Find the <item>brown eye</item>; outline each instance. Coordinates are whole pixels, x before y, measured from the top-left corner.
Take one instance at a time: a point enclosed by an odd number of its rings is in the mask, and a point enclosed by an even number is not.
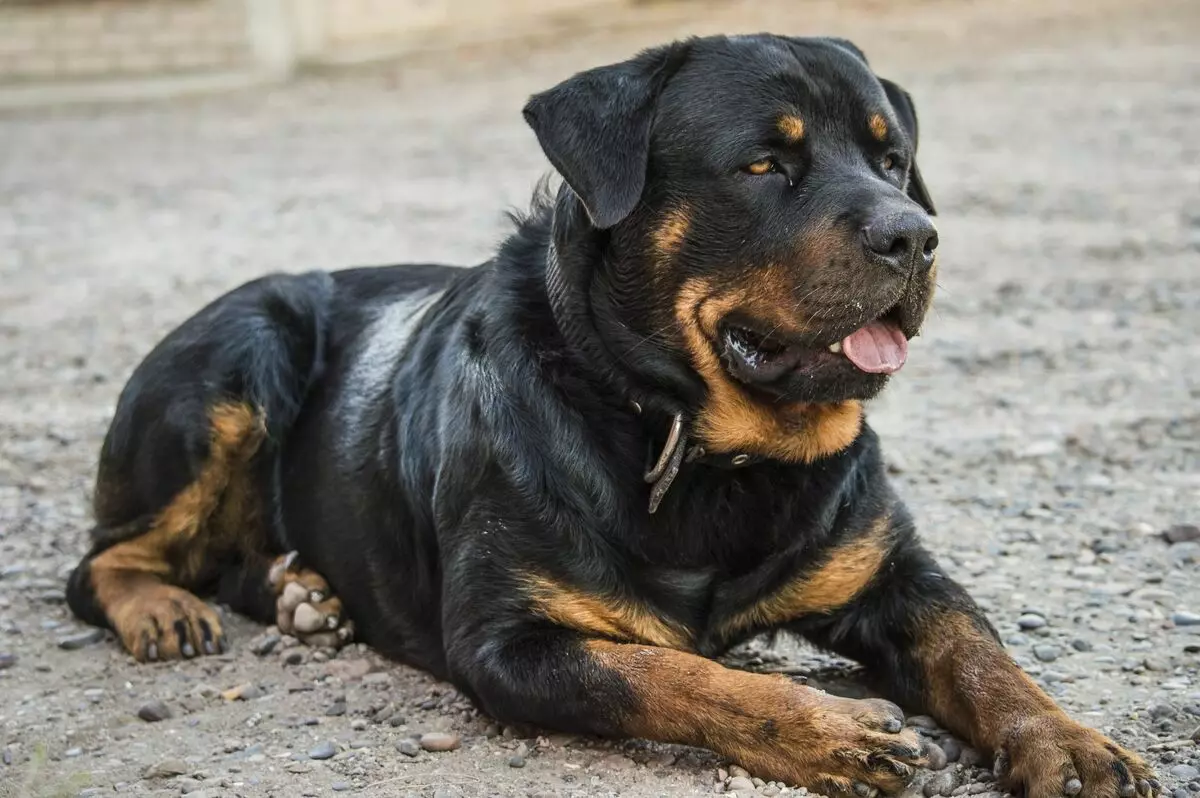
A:
[[[895,158],[889,154],[883,160],[882,165],[885,170],[890,171],[896,167]]]
[[[753,175],[764,175],[770,173],[779,171],[777,163],[771,159],[763,159],[749,164],[745,167],[745,171]]]

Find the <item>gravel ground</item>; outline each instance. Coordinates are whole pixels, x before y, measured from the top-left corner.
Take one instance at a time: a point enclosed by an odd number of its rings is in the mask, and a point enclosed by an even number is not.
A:
[[[647,5],[596,28],[567,23],[556,38],[305,79],[287,87],[155,105],[0,115],[0,653],[0,795],[318,796],[340,791],[372,796],[779,794],[706,752],[636,742],[610,743],[493,726],[448,686],[354,646],[332,658],[294,646],[243,620],[232,620],[233,653],[185,663],[135,667],[109,637],[74,624],[63,603],[63,577],[84,549],[88,491],[101,438],[122,380],[157,338],[212,296],[264,271],[426,259],[480,261],[504,232],[503,208],[524,203],[545,164],[518,112],[525,96],[576,70],[687,32],[770,30],[849,35],[869,51],[877,68],[913,91],[923,120],[922,166],[940,209],[942,285],[935,314],[903,374],[873,410],[899,484],[933,548],[987,609],[1019,661],[1075,715],[1151,758],[1175,798],[1200,795],[1200,268],[1200,5],[1191,0],[972,3],[761,0],[753,3]],[[795,645],[751,646],[735,658],[747,667],[800,673],[833,690],[859,692],[850,666]],[[929,729],[946,756],[914,794],[976,794],[992,790],[976,753]]]

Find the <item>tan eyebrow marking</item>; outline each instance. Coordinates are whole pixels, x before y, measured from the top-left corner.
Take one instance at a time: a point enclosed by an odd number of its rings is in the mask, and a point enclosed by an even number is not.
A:
[[[778,128],[785,137],[792,143],[796,143],[803,139],[805,132],[805,122],[798,116],[789,114],[780,117],[777,124]]]
[[[888,133],[888,126],[886,121],[881,114],[877,113],[871,116],[868,121],[868,125],[872,134],[877,140],[882,141],[886,140]]]

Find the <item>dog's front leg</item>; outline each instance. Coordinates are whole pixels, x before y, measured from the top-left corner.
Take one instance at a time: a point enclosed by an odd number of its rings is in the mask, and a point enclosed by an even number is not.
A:
[[[1030,798],[1077,796],[1084,798],[1131,798],[1136,795],[1149,796],[1160,789],[1151,771],[1138,756],[1119,747],[1102,734],[1069,718],[1003,650],[992,627],[962,587],[949,578],[913,538],[910,529],[901,528],[891,539],[898,542],[866,590],[843,606],[816,618],[799,619],[796,627],[815,642],[863,662],[888,696],[909,707],[927,712],[980,749],[997,757],[998,769],[1008,787]]]
[[[726,668],[711,660],[668,648],[587,638],[573,630],[541,628],[455,650],[455,669],[485,710],[498,719],[571,732],[642,738],[705,747],[727,756],[758,776],[799,785],[828,794],[869,794],[872,788],[894,793],[911,778],[921,752],[917,738],[903,727],[903,716],[895,705],[883,700],[853,700],[833,697],[780,676],[753,674]]]

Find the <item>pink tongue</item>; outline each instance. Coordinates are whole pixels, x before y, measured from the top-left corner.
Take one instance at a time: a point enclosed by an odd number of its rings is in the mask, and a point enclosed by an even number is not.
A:
[[[906,362],[908,343],[906,337],[896,325],[886,322],[877,320],[847,336],[842,342],[842,350],[846,357],[864,372],[890,374],[899,370]]]

